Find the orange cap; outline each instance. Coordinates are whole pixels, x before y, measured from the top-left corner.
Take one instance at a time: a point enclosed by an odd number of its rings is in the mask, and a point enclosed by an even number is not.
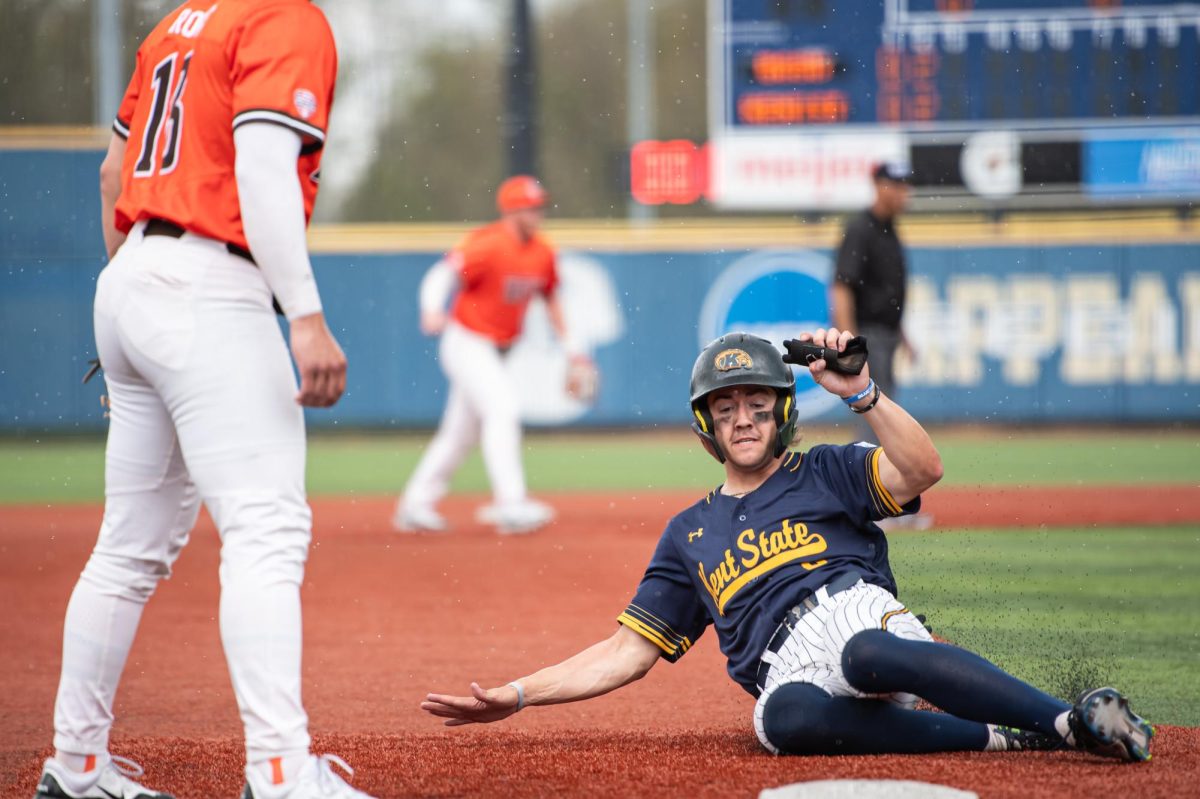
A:
[[[501,183],[497,192],[497,208],[504,213],[524,209],[539,208],[545,205],[547,200],[547,194],[536,178],[526,175],[517,175],[507,179]]]

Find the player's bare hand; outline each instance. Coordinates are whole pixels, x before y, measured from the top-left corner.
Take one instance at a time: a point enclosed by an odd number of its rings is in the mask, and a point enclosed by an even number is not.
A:
[[[326,324],[322,312],[291,320],[290,335],[292,353],[300,375],[300,388],[296,398],[298,404],[310,407],[328,407],[334,405],[345,390],[347,365],[347,359]]]
[[[840,397],[850,397],[862,391],[869,383],[869,365],[864,366],[862,372],[857,375],[847,375],[829,370],[823,360],[814,359],[808,365],[813,380],[824,389]],[[799,336],[799,340],[843,352],[847,344],[854,335],[851,331],[832,328],[821,328],[812,333],[804,333]]]
[[[428,312],[422,312],[420,316],[420,328],[422,333],[428,336],[434,336],[442,333],[447,323],[447,314],[442,311],[430,311]]]
[[[517,690],[510,685],[486,690],[474,682],[470,685],[472,695],[468,697],[430,693],[419,707],[432,715],[446,719],[445,726],[458,726],[476,723],[488,723],[502,720],[516,713],[519,700]]]

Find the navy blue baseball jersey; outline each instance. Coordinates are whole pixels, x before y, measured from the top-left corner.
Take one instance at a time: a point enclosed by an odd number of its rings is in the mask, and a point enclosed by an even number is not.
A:
[[[674,662],[690,648],[710,623],[714,624],[730,677],[756,696],[755,680],[760,657],[786,611],[841,573],[858,570],[864,580],[896,593],[883,532],[874,521],[920,510],[919,496],[901,508],[879,480],[880,447],[856,444],[843,446],[818,445],[805,453],[791,452],[784,456],[780,468],[761,486],[740,499],[715,491],[673,518],[666,527],[635,596],[617,620],[661,647],[665,659]]]

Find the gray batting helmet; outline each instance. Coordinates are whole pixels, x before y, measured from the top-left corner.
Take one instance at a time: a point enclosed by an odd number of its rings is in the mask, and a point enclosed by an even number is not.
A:
[[[723,464],[726,459],[713,433],[714,423],[705,398],[711,392],[726,387],[748,385],[759,385],[776,389],[777,397],[774,413],[778,431],[774,451],[775,458],[786,450],[794,435],[797,421],[794,405],[795,378],[791,368],[783,362],[782,355],[770,341],[741,332],[727,334],[709,343],[699,355],[693,367],[691,382],[691,407],[695,420],[692,427],[708,451]]]

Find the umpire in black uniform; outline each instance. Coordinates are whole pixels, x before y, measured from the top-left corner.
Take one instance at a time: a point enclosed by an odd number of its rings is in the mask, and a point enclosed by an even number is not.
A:
[[[895,397],[894,356],[899,345],[908,346],[901,325],[905,301],[907,272],[904,248],[895,230],[895,218],[906,209],[910,193],[910,173],[906,166],[893,162],[884,162],[875,167],[872,174],[876,196],[871,207],[849,219],[836,259],[836,272],[832,290],[833,326],[843,330],[850,330],[867,338],[870,353],[871,375],[884,394]]]

